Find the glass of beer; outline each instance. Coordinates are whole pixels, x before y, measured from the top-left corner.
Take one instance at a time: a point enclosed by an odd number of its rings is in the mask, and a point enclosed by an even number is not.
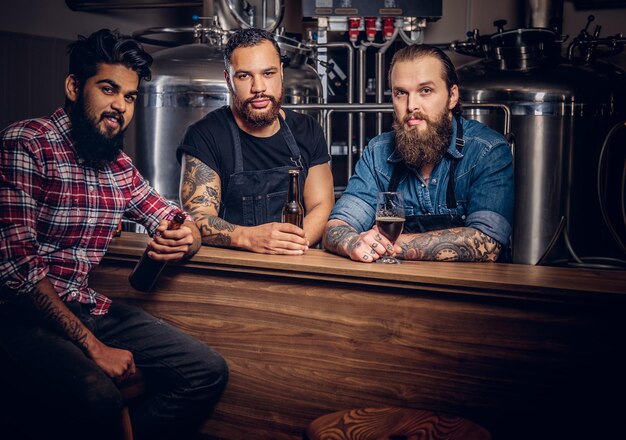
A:
[[[386,237],[393,245],[402,232],[405,220],[405,211],[403,197],[401,193],[397,192],[379,192],[377,196],[376,217],[376,224],[380,233]],[[378,263],[393,264],[400,264],[400,261],[390,255],[386,255],[377,260]]]

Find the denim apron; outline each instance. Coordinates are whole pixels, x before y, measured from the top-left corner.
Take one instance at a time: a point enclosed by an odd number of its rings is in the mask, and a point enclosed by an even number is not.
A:
[[[465,226],[465,221],[459,214],[434,214],[432,215],[417,215],[407,216],[404,224],[403,233],[421,233],[430,231]],[[448,209],[456,209],[457,206],[455,194],[455,172],[459,159],[450,155],[451,159],[450,166],[450,173],[446,195],[446,204]],[[390,182],[388,191],[392,192],[397,190],[400,181],[408,171],[404,162],[400,162],[395,165]],[[464,145],[462,125],[459,118],[455,118],[457,130],[455,144],[460,153]]]
[[[283,119],[279,114],[280,131],[290,151],[292,164],[265,170],[251,171],[244,171],[240,136],[238,127],[232,119],[228,118],[230,130],[234,140],[235,165],[234,172],[230,176],[228,187],[224,189],[225,195],[220,211],[220,217],[232,224],[247,226],[253,226],[273,222],[281,222],[282,208],[286,200],[289,183],[289,169],[300,169],[299,184],[303,189],[306,178],[306,171],[302,165],[301,154],[292,133]]]

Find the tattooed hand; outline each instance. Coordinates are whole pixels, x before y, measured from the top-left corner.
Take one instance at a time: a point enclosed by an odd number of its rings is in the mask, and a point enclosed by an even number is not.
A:
[[[328,222],[324,239],[324,247],[330,251],[350,258],[355,261],[372,263],[384,255],[394,255],[402,250],[397,246],[395,246],[379,232],[375,225],[371,230],[359,234],[353,227],[342,221],[338,220],[332,220]]]

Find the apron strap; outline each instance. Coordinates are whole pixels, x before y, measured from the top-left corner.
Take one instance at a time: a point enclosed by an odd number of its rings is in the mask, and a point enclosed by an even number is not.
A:
[[[450,173],[446,195],[446,203],[448,209],[456,209],[455,184],[455,172],[459,159],[450,155]],[[404,162],[399,162],[394,167],[388,189],[389,192],[396,192],[400,181],[404,176],[407,170],[407,168]],[[463,138],[463,130],[460,118],[455,118],[457,131],[456,134],[455,144],[457,151],[461,152],[465,142]]]
[[[302,161],[301,154],[294,137],[289,127],[286,122],[279,113],[278,117],[281,127],[281,133],[291,153],[291,160],[294,165],[301,171],[305,170]]]
[[[239,133],[239,128],[236,123],[231,109],[227,118],[232,137],[234,142],[233,146],[235,159],[234,173],[239,173],[243,172],[243,161],[241,145],[241,139]]]
[[[456,169],[459,159],[454,157],[450,155],[450,170],[448,183],[446,195],[446,203],[448,209],[455,209],[457,204],[455,194],[455,185],[456,187],[455,176]],[[457,130],[456,133],[455,145],[458,152],[461,153],[461,151],[464,146],[465,142],[463,138],[463,130],[461,122],[459,117],[456,118],[456,126]]]

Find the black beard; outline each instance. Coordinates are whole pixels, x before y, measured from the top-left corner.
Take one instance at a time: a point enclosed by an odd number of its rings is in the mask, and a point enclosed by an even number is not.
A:
[[[434,122],[429,118],[418,112],[411,114],[407,114],[403,119],[402,123],[399,123],[394,113],[394,120],[393,127],[395,131],[396,151],[399,153],[406,164],[415,167],[418,171],[424,164],[434,164],[442,159],[449,147],[452,131],[452,122],[448,115],[448,111],[444,110],[440,116],[438,121]],[[421,133],[416,127],[409,130],[405,129],[409,118],[413,115],[426,121],[427,129],[425,133]]]
[[[72,135],[75,143],[75,147],[79,157],[83,159],[86,166],[98,169],[102,169],[107,165],[113,162],[123,149],[124,130],[112,137],[108,137],[102,133],[94,123],[88,117],[85,106],[84,98],[81,91],[79,98],[71,110],[70,118],[72,122]],[[123,115],[115,112],[109,112],[101,115],[101,119],[107,116],[114,116],[118,117],[121,126],[123,126]]]
[[[278,99],[271,95],[259,94],[252,97],[244,101],[240,100],[234,92],[234,90],[230,89],[231,95],[233,102],[234,108],[239,115],[251,126],[257,128],[261,128],[269,126],[277,119],[282,103],[283,94],[281,94]],[[258,99],[260,98],[265,98],[269,99],[271,103],[271,107],[270,111],[260,113],[260,114],[251,109],[251,104],[254,99]]]

